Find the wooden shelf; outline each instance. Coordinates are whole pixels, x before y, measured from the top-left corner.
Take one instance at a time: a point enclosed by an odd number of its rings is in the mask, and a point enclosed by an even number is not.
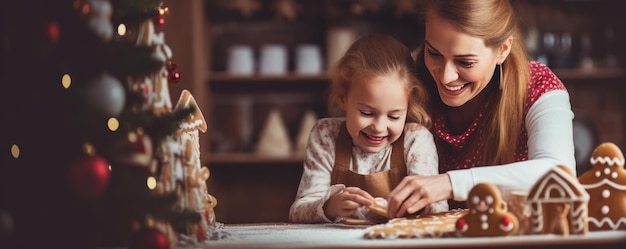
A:
[[[285,75],[263,75],[259,74],[245,75],[235,75],[224,72],[207,72],[207,79],[213,83],[236,82],[246,81],[247,82],[266,82],[268,81],[290,83],[296,81],[314,81],[325,82],[330,81],[330,76],[326,73],[311,75],[303,75],[295,73],[289,73]],[[554,73],[561,79],[606,79],[626,77],[626,70],[622,68],[600,68],[596,69],[553,69]]]
[[[626,71],[622,68],[601,68],[596,69],[553,69],[554,73],[562,80],[582,80],[605,79],[616,79],[626,77]]]
[[[330,80],[330,76],[325,73],[306,75],[304,74],[290,73],[283,75],[263,75],[259,74],[245,75],[236,75],[225,72],[209,72],[207,75],[207,80],[211,81],[211,83],[230,82],[239,82],[243,81],[250,82],[268,82],[266,81],[278,82],[291,83],[295,81],[313,81],[326,82]]]
[[[285,156],[266,156],[258,155],[251,153],[240,152],[242,153],[205,153],[206,157],[207,157],[205,161],[209,162],[211,164],[249,164],[272,163],[302,163],[304,159],[302,156],[295,155]]]

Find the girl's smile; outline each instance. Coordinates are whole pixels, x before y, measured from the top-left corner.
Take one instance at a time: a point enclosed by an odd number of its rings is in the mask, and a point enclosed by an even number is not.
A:
[[[390,75],[371,77],[363,77],[356,79],[352,79],[355,81],[347,95],[340,104],[346,113],[346,127],[355,145],[359,147],[366,153],[377,153],[397,140],[401,135],[404,129],[408,106],[408,102],[407,83],[395,74]]]
[[[384,142],[387,137],[388,136],[373,136],[361,131],[361,135],[363,136],[365,141],[373,145],[378,145]]]

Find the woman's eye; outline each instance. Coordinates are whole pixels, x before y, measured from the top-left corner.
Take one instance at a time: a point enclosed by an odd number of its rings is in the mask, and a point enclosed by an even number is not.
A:
[[[473,66],[475,62],[469,61],[459,61],[458,63],[462,66],[468,68],[472,67]]]
[[[442,55],[438,53],[433,50],[429,49],[427,49],[427,53],[432,57],[439,57]]]

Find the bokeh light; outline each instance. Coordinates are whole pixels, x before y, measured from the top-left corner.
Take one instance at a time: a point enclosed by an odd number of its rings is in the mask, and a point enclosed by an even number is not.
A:
[[[91,10],[91,6],[88,4],[84,4],[81,9],[82,14],[85,15],[89,14]]]
[[[124,36],[126,34],[127,30],[126,25],[124,24],[119,24],[117,28],[118,35],[120,36]]]
[[[156,188],[157,182],[155,177],[151,176],[150,175],[147,179],[147,185],[150,190],[154,190]]]
[[[116,118],[112,117],[113,118],[109,118],[108,123],[107,122],[108,128],[112,131],[117,131],[117,130],[119,127],[119,122]]]
[[[128,134],[128,138],[129,142],[133,143],[137,141],[137,134],[133,132],[131,132]]]
[[[16,159],[19,157],[20,153],[20,149],[18,145],[17,144],[13,144],[11,147],[11,152],[12,156]]]
[[[165,8],[159,8],[158,11],[160,15],[163,15],[168,14],[169,10],[167,7],[163,7]]]
[[[90,156],[95,154],[95,147],[90,143],[84,143],[83,146],[83,150],[86,155],[90,155]]]
[[[64,74],[62,77],[62,86],[66,89],[68,89],[71,85],[71,76],[68,74]]]

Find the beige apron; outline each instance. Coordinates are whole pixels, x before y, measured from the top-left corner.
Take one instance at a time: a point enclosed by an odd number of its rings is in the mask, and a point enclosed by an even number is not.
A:
[[[352,156],[352,151],[353,143],[346,127],[345,122],[343,122],[336,142],[335,161],[331,175],[331,184],[343,184],[347,187],[358,187],[368,192],[374,197],[381,197],[387,199],[390,193],[400,182],[407,174],[406,166],[403,158],[404,150],[404,133],[393,145],[391,155],[390,169],[382,172],[364,175],[354,172],[350,170],[350,164]]]

